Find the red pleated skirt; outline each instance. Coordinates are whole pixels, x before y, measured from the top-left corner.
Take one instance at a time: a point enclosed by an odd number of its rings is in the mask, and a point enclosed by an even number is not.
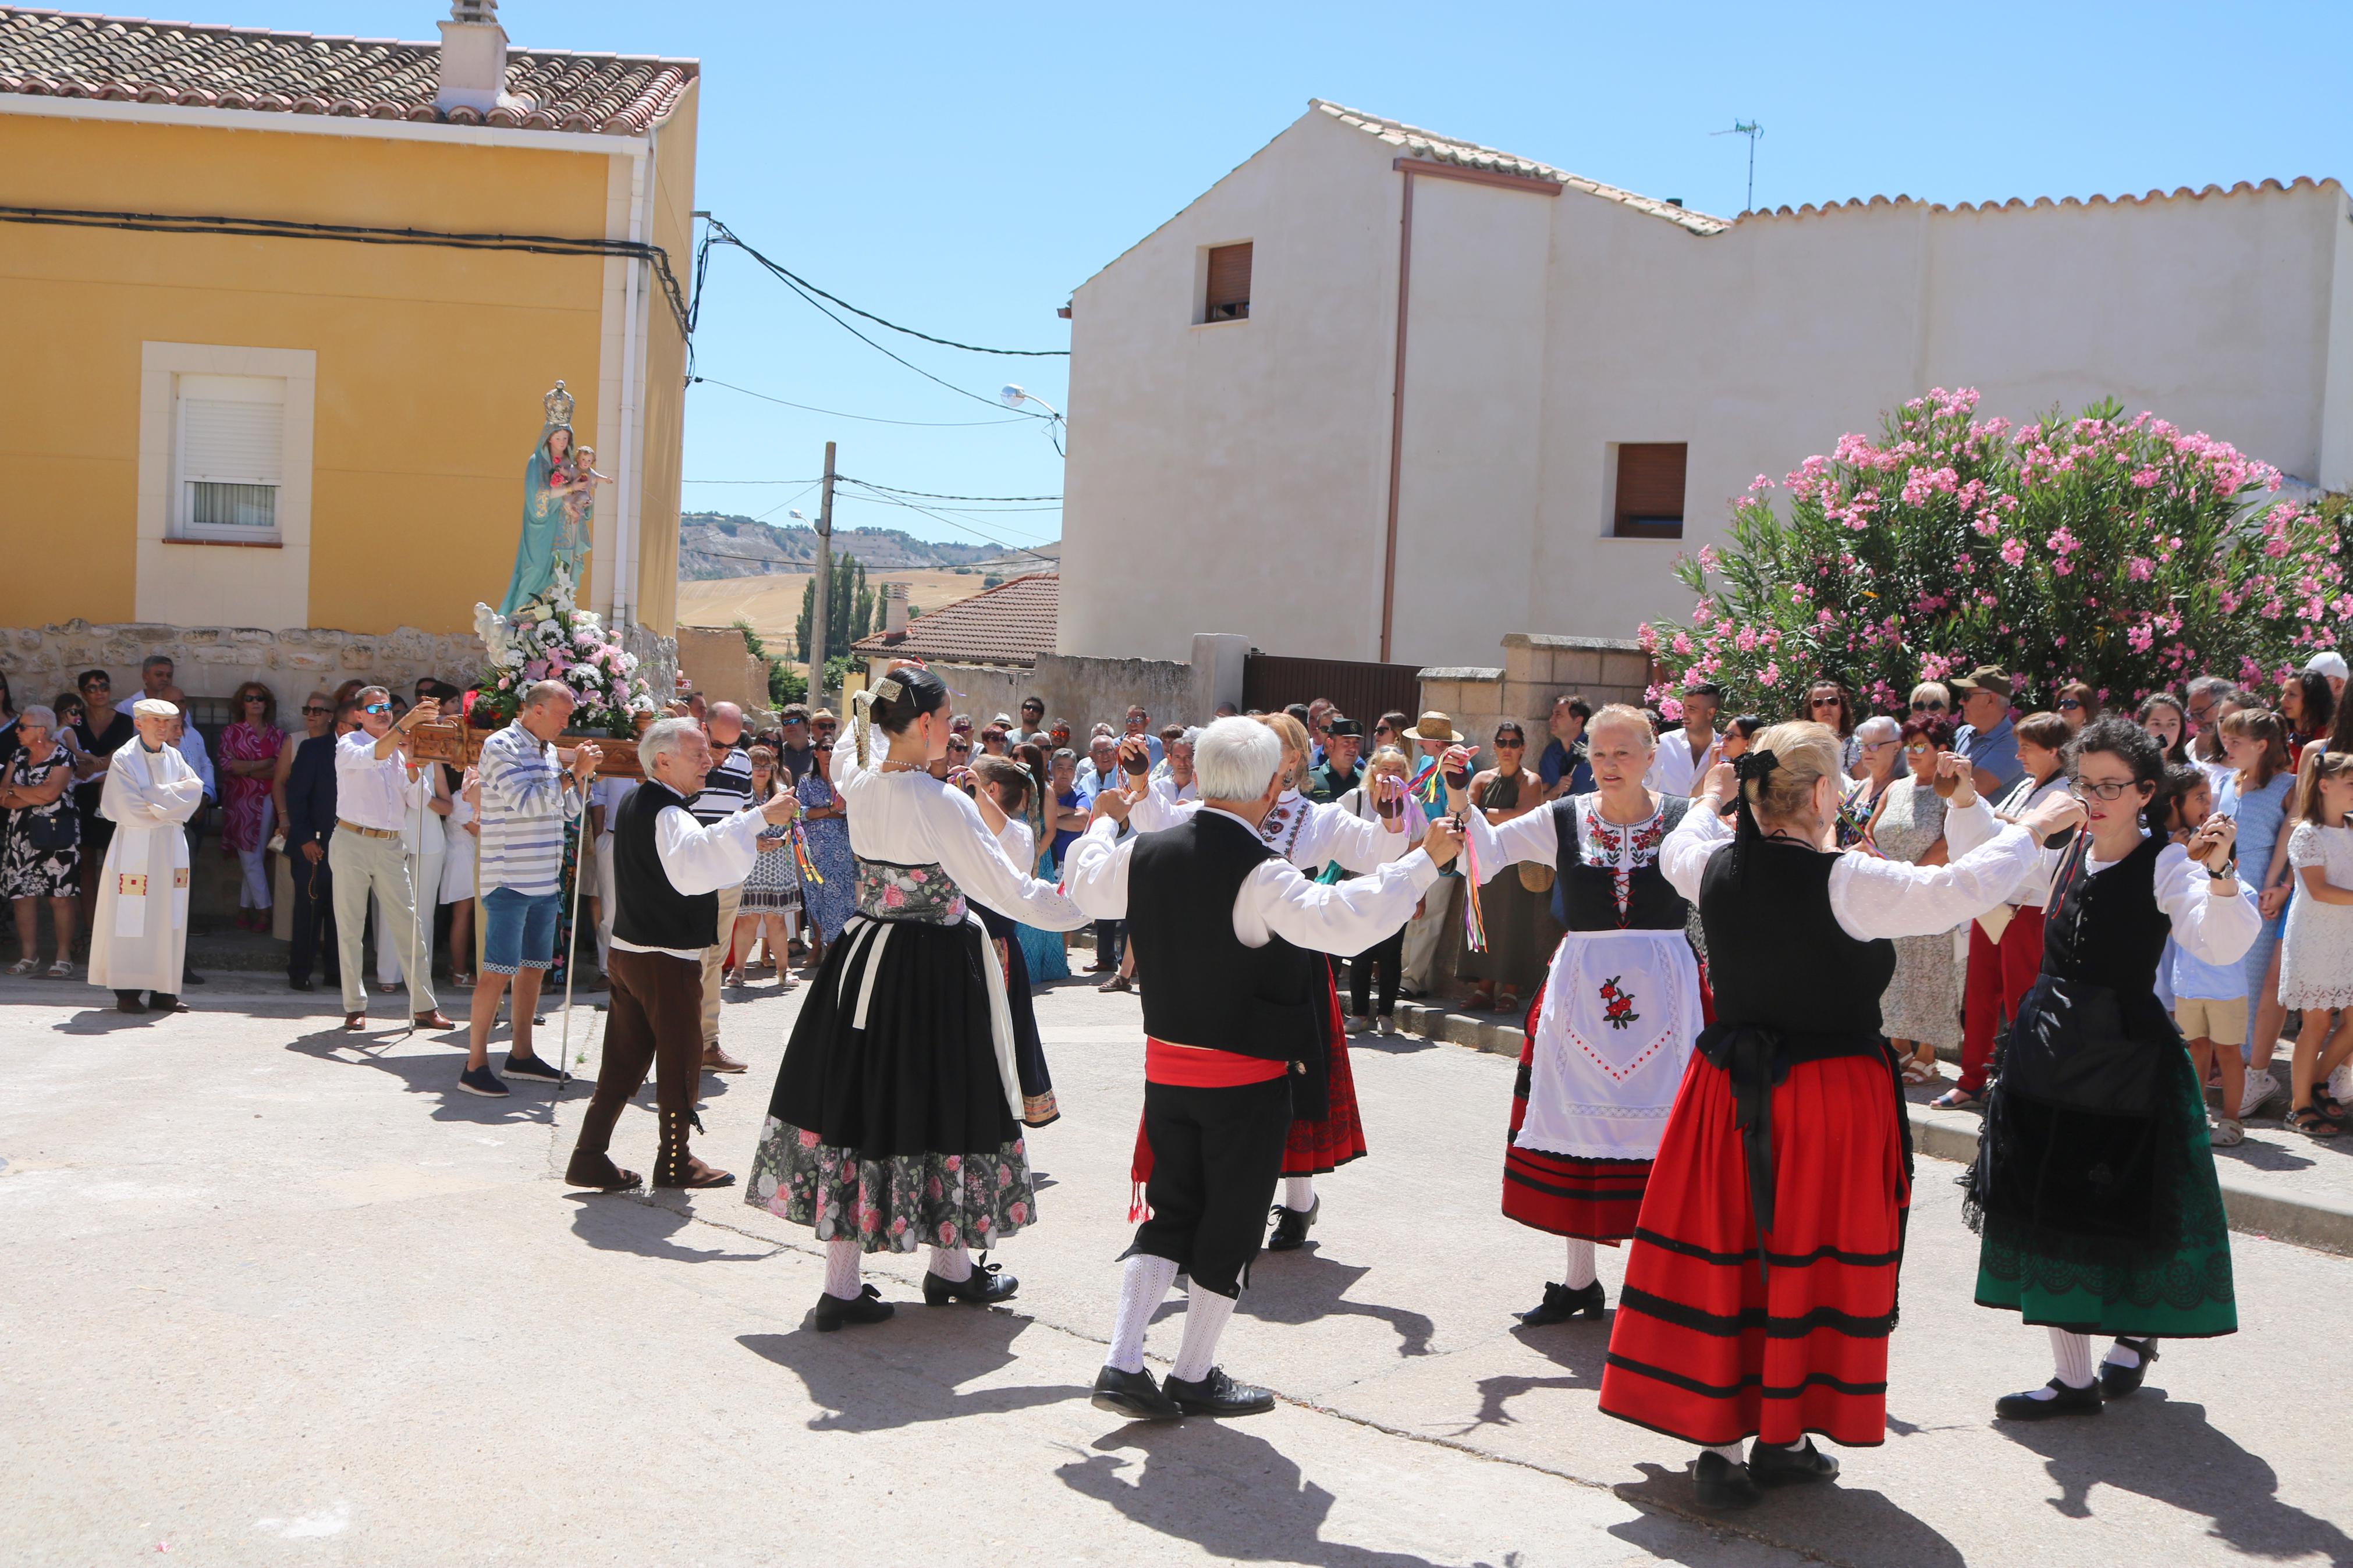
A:
[[[1896,1104],[1883,1057],[1864,1055],[1796,1064],[1772,1096],[1777,1215],[1761,1259],[1728,1076],[1694,1054],[1667,1125],[1635,1230],[1602,1378],[1599,1405],[1609,1415],[1707,1447],[1753,1436],[1788,1445],[1812,1432],[1844,1446],[1873,1446],[1884,1441],[1886,1370],[1908,1194]]]
[[[1345,1028],[1329,962],[1324,963],[1332,1047],[1329,1056],[1326,1116],[1314,1120],[1294,1119],[1291,1126],[1282,1172],[1286,1178],[1322,1174],[1368,1152],[1355,1091]]]
[[[1502,1213],[1517,1222],[1548,1233],[1614,1245],[1633,1235],[1652,1161],[1588,1158],[1525,1150],[1507,1139],[1503,1183]],[[1527,1015],[1510,1118],[1510,1133],[1515,1138],[1525,1121],[1532,1075],[1535,1042],[1544,998],[1541,987]]]

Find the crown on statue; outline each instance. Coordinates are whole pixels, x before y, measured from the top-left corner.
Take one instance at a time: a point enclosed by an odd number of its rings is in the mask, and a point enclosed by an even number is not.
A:
[[[565,389],[565,383],[560,378],[543,399],[546,425],[551,426],[571,426],[575,402]]]

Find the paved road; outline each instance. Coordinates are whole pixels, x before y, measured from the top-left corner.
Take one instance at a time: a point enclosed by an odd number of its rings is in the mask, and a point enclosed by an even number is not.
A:
[[[1843,1486],[1776,1497],[1725,1529],[1690,1516],[1685,1450],[1595,1412],[1606,1324],[1520,1331],[1510,1317],[1558,1266],[1553,1242],[1502,1220],[1494,1206],[1510,1063],[1419,1038],[1363,1044],[1356,1069],[1374,1156],[1331,1177],[1311,1250],[1261,1261],[1223,1349],[1227,1365],[1286,1396],[1271,1416],[1163,1428],[1123,1426],[1084,1403],[1113,1310],[1141,1064],[1137,1003],[1071,985],[1039,1005],[1067,1116],[1034,1138],[1045,1219],[1000,1255],[1025,1283],[1015,1311],[913,1306],[880,1329],[818,1337],[799,1329],[822,1274],[809,1240],[727,1194],[649,1199],[570,1195],[555,1181],[585,1092],[489,1102],[455,1094],[456,1038],[397,1037],[394,998],[364,1047],[267,983],[222,980],[190,1016],[153,1025],[117,1017],[79,984],[0,981],[0,1295],[1,1562],[280,1563],[1192,1563],[1213,1560],[1388,1568],[1425,1564],[1870,1564],[2353,1563],[2353,1427],[2333,1393],[2353,1260],[2242,1237],[2241,1336],[2169,1348],[2143,1395],[2091,1425],[1997,1430],[1991,1398],[2049,1375],[2043,1335],[1967,1304],[1974,1260],[1946,1165],[1924,1163],[1885,1447],[1847,1452]],[[703,1151],[742,1171],[797,997],[754,994],[728,1007],[728,1041],[754,1071],[714,1085]],[[651,1153],[652,1116],[628,1115],[616,1152],[641,1169]],[[885,1293],[912,1304],[919,1261],[884,1265]],[[592,1061],[598,1018],[575,1014]]]

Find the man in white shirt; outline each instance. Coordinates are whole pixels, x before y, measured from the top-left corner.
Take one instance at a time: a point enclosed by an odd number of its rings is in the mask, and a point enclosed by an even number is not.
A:
[[[1282,737],[1252,721],[1229,718],[1206,729],[1196,751],[1203,808],[1178,826],[1120,841],[1114,837],[1130,802],[1119,788],[1100,795],[1097,819],[1071,848],[1063,886],[1082,913],[1138,922],[1147,1047],[1145,1131],[1151,1160],[1146,1218],[1129,1248],[1110,1352],[1094,1384],[1093,1403],[1134,1420],[1250,1414],[1271,1409],[1272,1394],[1229,1377],[1214,1362],[1217,1341],[1237,1301],[1243,1272],[1260,1247],[1294,1110],[1320,1116],[1328,1041],[1322,1039],[1323,952],[1355,952],[1397,931],[1461,841],[1450,818],[1431,825],[1424,846],[1366,878],[1328,887],[1313,882],[1261,840],[1258,826],[1281,795]],[[1147,1324],[1180,1270],[1191,1279],[1181,1348],[1164,1388],[1143,1366]]]
[[[403,834],[414,809],[405,742],[413,726],[438,718],[438,701],[428,698],[394,723],[388,689],[372,685],[356,694],[360,729],[338,740],[334,752],[337,820],[328,848],[345,1015],[343,1028],[356,1032],[366,1026],[366,997],[361,943],[370,895],[379,897],[390,928],[379,933],[379,940],[398,942],[415,1027],[445,1030],[455,1026],[438,1008],[431,977],[429,947],[420,928]]]
[[[747,748],[743,743],[743,714],[737,704],[724,701],[710,704],[703,726],[711,761],[705,780],[687,806],[696,821],[709,826],[750,805],[751,765]],[[703,1065],[706,1069],[724,1073],[743,1073],[749,1064],[726,1053],[719,1044],[723,986],[742,893],[741,878],[733,885],[718,889],[718,939],[703,956],[702,1026],[705,1044]]]
[[[141,700],[169,701],[184,709],[184,703],[170,694],[174,679],[174,664],[170,657],[158,654],[147,656],[142,662],[142,691],[117,702],[114,710],[126,715],[133,714],[135,703]]]
[[[1200,798],[1194,766],[1195,749],[1202,731],[1196,727],[1185,731],[1179,735],[1164,738],[1164,763],[1151,774],[1150,792],[1166,806]]]
[[[1688,687],[1682,697],[1683,730],[1661,736],[1651,767],[1644,781],[1646,786],[1663,795],[1689,797],[1694,784],[1721,758],[1722,738],[1714,726],[1721,700],[1721,689],[1713,682],[1699,682]]]

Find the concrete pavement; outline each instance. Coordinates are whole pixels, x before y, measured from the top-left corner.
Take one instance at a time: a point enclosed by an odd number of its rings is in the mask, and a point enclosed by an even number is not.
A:
[[[1267,1418],[1126,1426],[1085,1404],[1117,1287],[1141,1062],[1137,1002],[1071,984],[1039,1002],[1065,1119],[1032,1137],[1043,1221],[998,1254],[1024,1288],[1012,1310],[922,1308],[917,1258],[887,1261],[872,1275],[902,1310],[881,1327],[819,1337],[799,1328],[821,1277],[810,1239],[726,1193],[606,1198],[568,1194],[554,1181],[586,1091],[526,1087],[501,1103],[454,1092],[462,1037],[397,1037],[397,998],[378,998],[383,1031],[356,1043],[335,1029],[334,1005],[225,975],[174,1020],[122,1019],[83,984],[0,980],[0,1339],[11,1373],[0,1399],[0,1468],[18,1506],[0,1511],[0,1562],[123,1561],[407,1563],[1067,1562],[1702,1564],[2225,1562],[2353,1563],[2351,1424],[2331,1399],[2296,1400],[2282,1368],[2327,1365],[2353,1260],[2254,1238],[2237,1244],[2242,1333],[2168,1348],[2143,1395],[2091,1423],[2011,1431],[1992,1426],[1991,1398],[2049,1375],[2044,1335],[1968,1303],[1974,1258],[1945,1164],[1923,1163],[1885,1447],[1848,1452],[1841,1487],[1788,1495],[1722,1524],[1691,1519],[1685,1449],[1595,1411],[1606,1323],[1522,1331],[1511,1319],[1558,1269],[1557,1243],[1503,1220],[1495,1205],[1511,1065],[1423,1037],[1359,1040],[1355,1066],[1374,1156],[1323,1180],[1324,1216],[1306,1252],[1261,1260],[1223,1350],[1226,1365],[1286,1396]],[[754,1071],[707,1084],[705,1157],[744,1170],[797,999],[758,988],[727,1008],[726,1042]],[[616,1153],[644,1169],[653,1118],[631,1112]],[[573,1024],[592,1065],[600,1018],[581,1009]]]

